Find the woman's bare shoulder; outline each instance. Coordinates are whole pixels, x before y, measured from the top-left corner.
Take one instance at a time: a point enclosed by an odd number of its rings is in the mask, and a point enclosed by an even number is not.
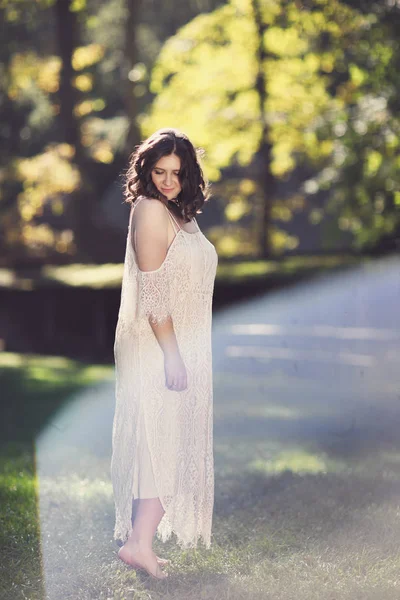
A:
[[[141,205],[142,206],[147,206],[145,207],[151,206],[151,209],[158,210],[162,209],[163,203],[161,200],[147,196],[141,195],[136,198],[132,205],[134,207]]]
[[[160,223],[164,223],[167,217],[165,206],[161,200],[145,196],[139,196],[133,204],[132,207],[132,211],[134,208],[133,219],[135,221],[155,221]]]

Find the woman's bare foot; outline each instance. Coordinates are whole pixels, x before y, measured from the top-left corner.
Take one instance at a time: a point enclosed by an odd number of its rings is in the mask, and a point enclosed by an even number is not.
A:
[[[168,577],[168,574],[162,571],[160,564],[166,564],[164,559],[159,559],[152,550],[142,548],[137,544],[128,541],[118,552],[119,558],[129,565],[136,569],[143,569],[154,578],[161,579]]]

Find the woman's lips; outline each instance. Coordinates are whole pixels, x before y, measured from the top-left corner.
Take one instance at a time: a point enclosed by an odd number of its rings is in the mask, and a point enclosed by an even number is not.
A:
[[[166,193],[171,192],[172,192],[174,188],[169,189],[167,188],[161,188],[163,192],[168,192]]]

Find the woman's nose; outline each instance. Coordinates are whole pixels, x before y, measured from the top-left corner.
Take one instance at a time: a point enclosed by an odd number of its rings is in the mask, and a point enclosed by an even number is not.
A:
[[[167,186],[167,188],[170,184],[171,186],[172,180],[172,175],[167,173],[166,174],[165,179],[165,183]]]

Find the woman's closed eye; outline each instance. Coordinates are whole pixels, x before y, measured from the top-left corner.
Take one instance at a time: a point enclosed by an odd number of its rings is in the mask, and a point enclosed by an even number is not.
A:
[[[154,172],[157,175],[163,175],[164,173],[164,171],[155,169]],[[173,174],[176,176],[179,176],[179,171],[175,171]]]

